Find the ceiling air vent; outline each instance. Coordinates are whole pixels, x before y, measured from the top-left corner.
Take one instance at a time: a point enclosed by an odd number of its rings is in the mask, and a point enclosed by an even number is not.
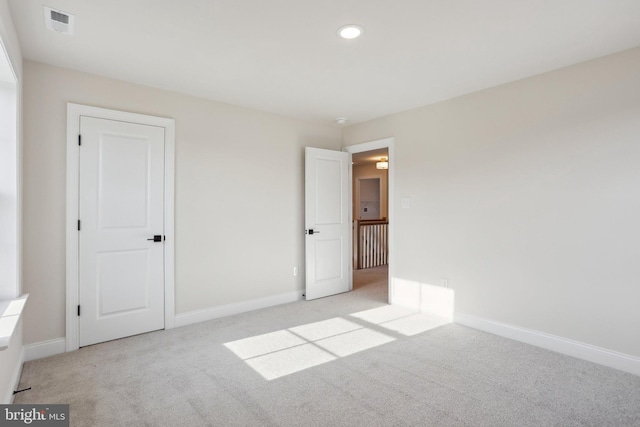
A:
[[[50,30],[58,32],[69,35],[73,35],[74,25],[74,15],[58,10],[56,10],[46,6],[44,6],[45,27]]]

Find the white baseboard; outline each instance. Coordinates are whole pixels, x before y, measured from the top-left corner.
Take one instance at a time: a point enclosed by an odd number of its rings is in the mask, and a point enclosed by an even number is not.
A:
[[[179,314],[175,315],[175,327],[179,327],[210,320],[232,315],[269,307],[301,300],[303,291],[297,291],[242,302]]]
[[[66,342],[65,338],[59,338],[46,341],[24,345],[24,362],[43,358],[63,353],[66,351]]]
[[[454,319],[455,323],[494,334],[500,336],[529,344],[574,357],[613,368],[640,376],[640,358],[629,355],[549,334],[504,323],[455,312]]]

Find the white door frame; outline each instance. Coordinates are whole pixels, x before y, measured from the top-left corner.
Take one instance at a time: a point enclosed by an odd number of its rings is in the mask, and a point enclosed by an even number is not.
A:
[[[389,164],[388,175],[388,227],[389,256],[388,259],[388,300],[389,304],[393,304],[392,296],[394,295],[393,290],[393,272],[395,264],[394,229],[394,185],[394,178],[395,170],[394,163],[395,159],[394,154],[394,136],[358,144],[343,147],[342,150],[353,154],[363,152],[386,148],[388,149],[388,160]],[[352,168],[350,168],[350,174],[349,179],[351,184],[349,188],[350,197],[349,198],[351,204],[353,204],[352,185],[353,181],[352,174]],[[352,255],[350,259],[353,259],[353,246],[351,246]],[[351,206],[351,212],[353,212],[353,206]]]
[[[68,103],[67,108],[67,147],[66,232],[66,352],[79,349],[79,320],[77,314],[77,309],[79,298],[79,251],[77,226],[79,206],[79,153],[78,137],[80,133],[80,117],[85,116],[161,127],[165,128],[165,162],[164,215],[166,240],[164,245],[165,255],[165,314],[165,329],[174,328],[175,316],[174,221],[175,134],[175,121],[171,119]]]

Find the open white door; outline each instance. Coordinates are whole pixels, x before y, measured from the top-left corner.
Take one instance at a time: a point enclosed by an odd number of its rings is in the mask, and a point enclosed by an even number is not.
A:
[[[350,259],[351,238],[350,203],[350,179],[351,153],[306,147],[305,153],[305,211],[306,287],[305,298],[309,300],[345,292],[351,290]]]

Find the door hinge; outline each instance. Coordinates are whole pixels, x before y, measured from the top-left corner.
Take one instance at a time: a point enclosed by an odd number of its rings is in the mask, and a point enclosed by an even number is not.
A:
[[[78,135],[78,145],[81,146],[81,135]]]
[[[80,231],[81,229],[81,222],[79,219],[77,222],[77,230]]]
[[[80,311],[81,313],[80,306],[81,305],[78,305],[77,308],[77,315],[80,316]]]

